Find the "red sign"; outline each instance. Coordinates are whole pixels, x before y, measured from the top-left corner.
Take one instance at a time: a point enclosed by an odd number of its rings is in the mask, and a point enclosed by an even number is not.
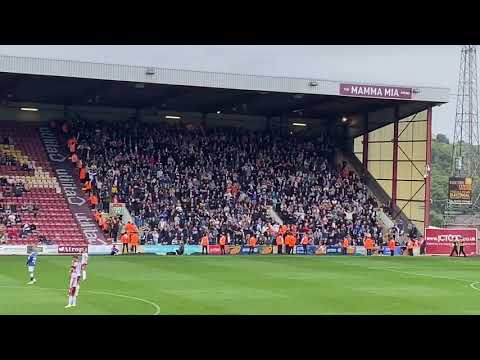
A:
[[[472,228],[460,229],[426,228],[425,232],[426,250],[426,254],[435,255],[449,255],[453,248],[453,244],[455,240],[463,239],[464,243],[464,250],[467,256],[476,255],[477,241],[477,229]]]
[[[209,245],[208,250],[208,254],[211,255],[221,255],[221,252],[220,245],[216,244],[218,245]],[[226,244],[225,249],[225,253],[229,254],[228,253],[228,247]]]
[[[352,96],[359,97],[382,98],[399,99],[412,99],[412,88],[409,88],[386,86],[364,85],[360,84],[340,84],[340,95]]]
[[[88,246],[82,245],[78,246],[58,246],[58,253],[63,254],[79,254],[84,252],[88,252]]]

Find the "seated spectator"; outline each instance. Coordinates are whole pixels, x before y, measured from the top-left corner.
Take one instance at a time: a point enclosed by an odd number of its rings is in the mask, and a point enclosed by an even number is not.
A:
[[[36,225],[34,224],[25,223],[21,228],[20,235],[21,238],[25,237],[29,235],[35,230],[36,230]]]
[[[176,254],[179,255],[183,255],[184,253],[184,242],[182,241],[180,241],[179,246],[180,244],[179,249],[176,250]]]
[[[47,241],[46,237],[42,234],[40,235],[39,235],[38,239],[38,243],[39,245],[46,244],[47,242]]]
[[[27,163],[27,167],[28,171],[34,171],[35,168],[34,163],[32,160],[29,160]]]
[[[146,237],[146,243],[152,245],[154,245],[153,236],[152,231],[148,231]]]
[[[17,224],[16,220],[18,215],[14,214],[15,213],[10,213],[7,218],[8,222],[7,221],[7,226],[13,226]]]
[[[22,227],[20,233],[20,237],[23,238],[28,236],[31,232],[32,231],[30,225],[27,223],[25,223]]]
[[[113,256],[117,255],[119,251],[115,244],[112,247],[112,249],[110,255]]]

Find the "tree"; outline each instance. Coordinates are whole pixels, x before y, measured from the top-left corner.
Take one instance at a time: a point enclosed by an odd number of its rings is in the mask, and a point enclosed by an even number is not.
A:
[[[449,140],[447,136],[443,134],[437,134],[436,139],[437,142],[444,144],[449,144]]]
[[[442,226],[442,219],[448,197],[448,183],[451,172],[451,160],[453,148],[453,145],[449,144],[448,139],[444,134],[438,134],[435,141],[432,142],[432,151],[431,196],[432,201],[431,210],[431,223],[435,226]],[[480,177],[474,177],[474,190],[472,198],[474,202],[480,193]]]

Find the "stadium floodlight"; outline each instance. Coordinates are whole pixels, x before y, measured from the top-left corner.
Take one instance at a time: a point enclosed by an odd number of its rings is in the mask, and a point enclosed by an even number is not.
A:
[[[40,110],[37,108],[25,107],[20,108],[21,111],[25,111],[36,112]]]
[[[291,124],[294,126],[298,126],[305,127],[308,125],[305,123],[295,123],[297,122]]]
[[[222,112],[219,110],[215,113],[220,114]]]
[[[181,117],[179,116],[168,115],[164,117],[167,119],[181,119]]]
[[[344,124],[345,123],[348,121],[348,118],[344,116],[341,118],[341,120]]]

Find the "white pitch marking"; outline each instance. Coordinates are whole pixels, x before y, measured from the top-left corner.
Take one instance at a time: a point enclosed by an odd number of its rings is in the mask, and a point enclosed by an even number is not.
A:
[[[160,313],[160,307],[159,305],[148,300],[136,297],[121,294],[117,294],[108,292],[103,292],[87,290],[84,290],[81,292],[86,293],[84,292],[95,294],[111,296],[125,298],[134,300],[146,303],[153,306],[156,310],[154,314],[152,315],[159,315]],[[0,285],[1,288],[6,288],[29,289],[33,289],[37,290],[39,289],[46,290],[65,291],[65,289],[50,288],[32,287],[14,286],[10,286]]]
[[[419,276],[423,276],[433,278],[445,279],[450,280],[465,282],[468,282],[470,286],[472,289],[480,291],[480,288],[475,287],[475,284],[480,284],[480,281],[472,282],[470,281],[472,280],[461,279],[449,277],[441,276],[436,276],[427,274],[423,274],[400,271],[395,268],[381,267],[366,267],[366,269],[373,270],[379,270],[395,272],[404,274],[408,275]],[[341,263],[347,265],[361,267],[363,267],[358,265],[350,263],[341,262],[337,262],[337,263]]]

